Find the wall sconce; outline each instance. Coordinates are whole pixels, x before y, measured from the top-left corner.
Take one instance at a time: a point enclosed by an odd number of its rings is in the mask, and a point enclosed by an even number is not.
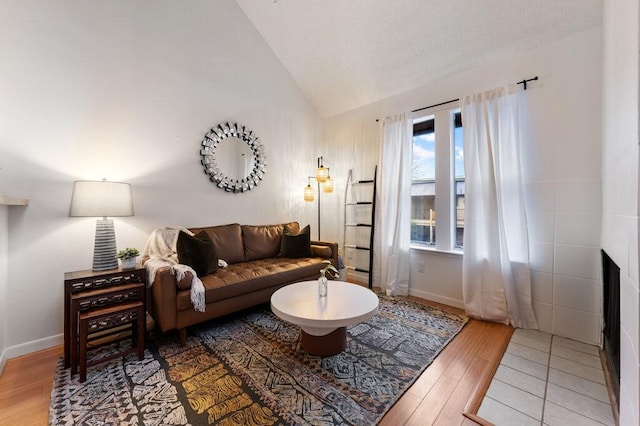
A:
[[[317,182],[318,190],[318,240],[320,240],[320,186],[322,183],[322,192],[328,193],[332,193],[336,187],[334,181],[330,176],[330,171],[328,167],[325,168],[323,164],[323,156],[317,158],[317,167],[315,176],[308,176],[308,184],[304,190],[304,200],[307,202],[313,202],[315,199],[315,192],[313,188],[310,184],[310,180],[314,178]]]
[[[115,269],[119,266],[116,256],[116,244],[113,220],[107,217],[125,217],[134,215],[131,188],[130,184],[118,182],[103,181],[75,181],[74,185],[70,208],[69,217],[103,217],[97,220],[94,246],[93,271],[102,271]]]

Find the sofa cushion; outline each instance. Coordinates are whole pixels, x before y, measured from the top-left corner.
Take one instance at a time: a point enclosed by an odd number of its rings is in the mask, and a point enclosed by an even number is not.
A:
[[[216,272],[218,268],[218,260],[213,243],[205,231],[201,231],[193,236],[181,231],[178,236],[176,247],[179,263],[187,265],[193,268],[196,273],[199,277]]]
[[[270,258],[249,262],[230,265],[226,268],[221,268],[214,274],[210,274],[202,278],[205,289],[206,304],[254,292],[262,289],[294,282],[306,279],[317,279],[319,272],[325,265],[320,258],[301,258],[297,259]],[[193,310],[189,290],[177,291],[177,311]]]
[[[223,259],[230,264],[237,263],[245,261],[241,227],[238,223],[234,224],[201,228],[189,228],[192,232],[197,233],[200,231],[205,231],[212,241],[219,259]]]
[[[258,226],[244,225],[241,227],[244,246],[245,261],[249,261],[276,257],[280,250],[282,237],[283,233],[284,225],[280,224],[278,225],[270,225]]]
[[[297,234],[286,232],[285,231],[282,237],[282,241],[280,251],[277,257],[293,258],[312,257],[314,256],[311,250],[310,239],[310,227],[308,224]]]

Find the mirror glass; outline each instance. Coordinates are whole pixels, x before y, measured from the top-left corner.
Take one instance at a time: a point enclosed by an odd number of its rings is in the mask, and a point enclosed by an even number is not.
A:
[[[217,147],[215,157],[217,160],[221,172],[231,180],[241,180],[250,175],[254,165],[253,157],[250,147],[242,140],[235,137],[229,137],[222,140]]]
[[[253,189],[263,178],[266,168],[266,157],[261,144],[251,130],[236,123],[221,123],[206,133],[201,145],[201,163],[204,167],[204,171],[217,186],[227,192],[243,192]]]

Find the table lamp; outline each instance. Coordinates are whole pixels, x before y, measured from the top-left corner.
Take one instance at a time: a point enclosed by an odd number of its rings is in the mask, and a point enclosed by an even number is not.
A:
[[[116,256],[116,244],[113,220],[107,217],[122,217],[134,215],[131,188],[129,183],[103,181],[75,181],[72,196],[69,217],[103,217],[97,220],[94,246],[93,271],[103,271],[118,268],[118,263]]]

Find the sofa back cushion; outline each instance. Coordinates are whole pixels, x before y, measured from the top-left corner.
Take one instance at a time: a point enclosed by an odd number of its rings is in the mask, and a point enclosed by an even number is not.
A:
[[[245,258],[242,236],[241,226],[238,224],[230,224],[226,225],[201,228],[189,228],[192,232],[197,233],[201,231],[205,231],[213,243],[218,258],[223,260],[230,264],[244,262]]]
[[[279,252],[283,233],[284,225],[280,224],[276,225],[264,225],[260,226],[246,225],[242,225],[242,235],[244,246],[245,261],[259,260],[263,259],[276,257]]]

